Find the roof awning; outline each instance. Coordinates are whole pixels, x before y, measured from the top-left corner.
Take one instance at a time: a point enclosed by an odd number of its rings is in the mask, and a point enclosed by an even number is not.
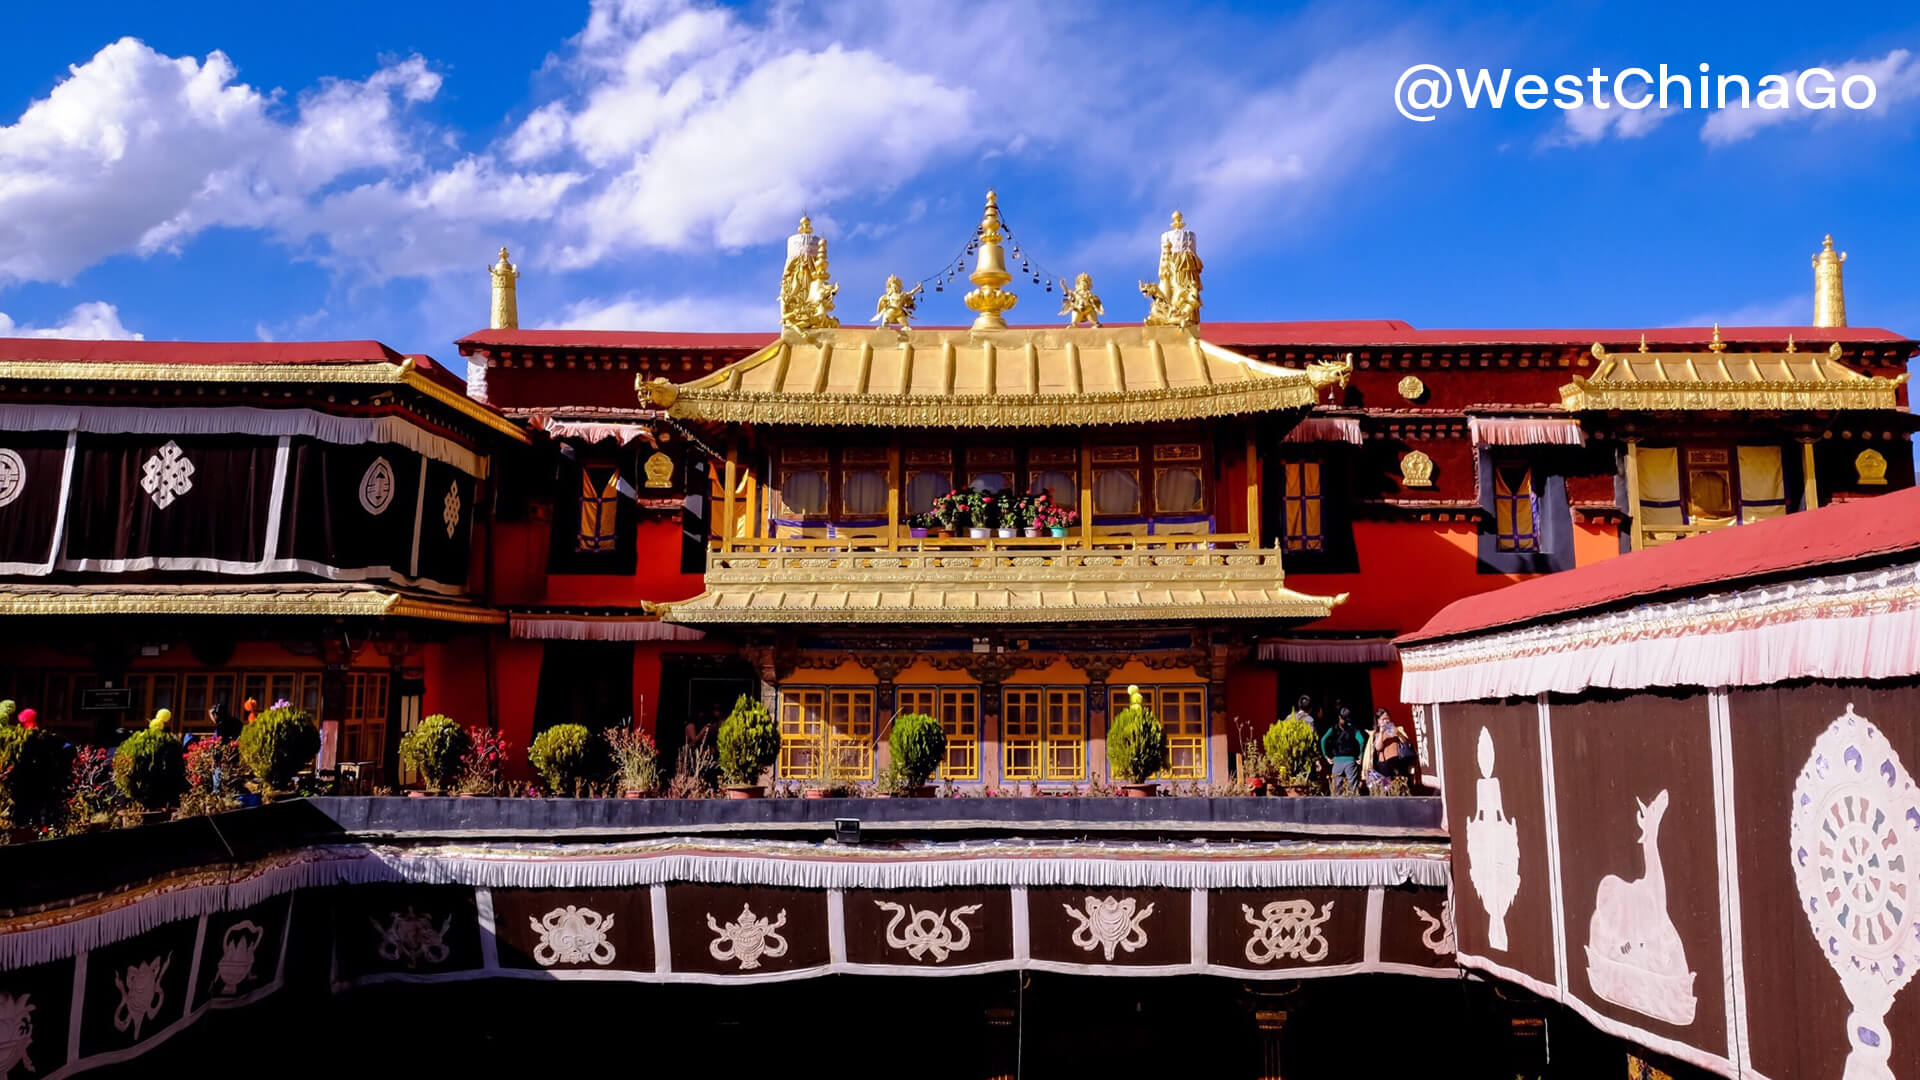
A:
[[[1268,662],[1301,663],[1389,664],[1398,662],[1398,653],[1389,638],[1354,639],[1279,638],[1259,641],[1256,658]]]
[[[657,641],[695,641],[704,639],[706,635],[701,630],[665,622],[654,616],[590,616],[540,612],[510,614],[510,636],[517,639],[634,642]]]
[[[126,585],[117,584],[63,585],[22,582],[0,584],[0,617],[33,616],[301,616],[415,618],[446,622],[497,625],[507,620],[500,611],[450,600],[416,597],[368,585],[341,583]]]
[[[1302,420],[1282,437],[1282,441],[1287,443],[1344,442],[1359,445],[1363,442],[1363,435],[1359,419],[1350,417],[1310,417]]]
[[[1569,411],[1818,411],[1898,409],[1898,388],[1908,379],[1905,373],[1894,378],[1862,375],[1840,364],[1841,347],[1837,342],[1826,353],[1789,351],[1727,353],[1717,333],[1707,353],[1641,352],[1609,353],[1597,342],[1591,350],[1600,363],[1591,378],[1576,375],[1561,391],[1562,406]]]
[[[752,355],[702,378],[676,385],[660,381],[638,385],[643,399],[681,419],[797,425],[932,427],[1031,427],[1164,421],[1309,408],[1324,385],[1346,382],[1350,363],[1315,363],[1302,370],[1260,362],[1203,340],[1180,328],[1130,326],[1107,328],[1022,328],[977,332],[965,329],[883,330],[844,328],[788,333]]]
[[[1585,445],[1585,435],[1577,420],[1548,417],[1497,417],[1469,416],[1467,420],[1470,438],[1474,446],[1523,445]]]

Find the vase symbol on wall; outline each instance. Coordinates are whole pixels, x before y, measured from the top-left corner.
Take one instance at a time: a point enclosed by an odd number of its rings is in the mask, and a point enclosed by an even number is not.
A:
[[[1650,803],[1639,803],[1636,816],[1645,866],[1644,876],[1631,882],[1610,874],[1599,883],[1586,951],[1588,978],[1595,994],[1612,1003],[1678,1026],[1692,1024],[1698,1002],[1693,988],[1696,974],[1688,969],[1682,940],[1668,913],[1667,892],[1658,844],[1660,825],[1669,804],[1669,791],[1661,790]]]
[[[1838,975],[1853,1012],[1847,1017],[1848,1054],[1842,1080],[1891,1080],[1892,1034],[1885,1016],[1920,964],[1920,925],[1913,905],[1920,901],[1920,790],[1883,733],[1849,705],[1817,739],[1795,784],[1789,826],[1790,854],[1801,906],[1819,948]]]
[[[234,995],[252,975],[256,952],[264,936],[263,928],[249,920],[233,924],[222,937],[222,955],[216,966],[215,981],[223,994]]]
[[[1478,738],[1478,765],[1481,776],[1476,785],[1476,808],[1466,823],[1468,863],[1470,881],[1489,918],[1488,943],[1491,948],[1504,951],[1509,947],[1505,918],[1518,892],[1520,882],[1517,822],[1505,814],[1499,780],[1493,776],[1495,762],[1494,745],[1489,730],[1483,726]]]
[[[740,970],[756,970],[762,957],[777,958],[784,956],[788,950],[788,941],[776,931],[787,922],[787,913],[783,908],[771,922],[752,913],[749,905],[744,905],[739,920],[727,923],[724,928],[717,923],[711,913],[706,915],[706,923],[716,936],[709,946],[710,955],[721,961],[738,961]]]

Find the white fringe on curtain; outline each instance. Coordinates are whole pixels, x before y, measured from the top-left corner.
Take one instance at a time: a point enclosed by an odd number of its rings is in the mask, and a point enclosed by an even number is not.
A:
[[[0,404],[0,430],[73,431],[94,434],[133,434],[206,435],[239,434],[302,436],[339,444],[396,443],[476,477],[485,477],[485,460],[467,448],[399,417],[342,417],[303,408],[276,409],[247,406],[215,407],[125,407]]]
[[[674,641],[704,640],[706,633],[696,629],[663,622],[656,618],[610,618],[512,615],[510,619],[510,633],[513,638],[540,640],[641,641],[669,640]]]
[[[1585,445],[1585,434],[1578,421],[1569,419],[1535,417],[1523,418],[1501,418],[1469,416],[1468,421],[1470,439],[1475,446],[1494,445]]]
[[[1355,640],[1278,639],[1259,642],[1256,658],[1262,661],[1296,663],[1339,663],[1376,664],[1398,662],[1398,653],[1389,640]]]
[[[1292,443],[1321,442],[1345,442],[1358,445],[1363,441],[1361,426],[1357,419],[1336,417],[1308,417],[1287,432],[1281,441]]]

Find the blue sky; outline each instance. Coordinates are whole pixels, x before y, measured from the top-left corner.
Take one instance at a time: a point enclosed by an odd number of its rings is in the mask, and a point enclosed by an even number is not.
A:
[[[1177,206],[1200,237],[1210,320],[1401,318],[1423,327],[1620,326],[1811,321],[1811,254],[1828,231],[1845,251],[1850,321],[1919,336],[1920,10],[1911,5],[1673,4],[1277,5],[868,4],[554,3],[339,3],[320,5],[94,3],[28,6],[9,13],[12,61],[0,75],[0,330],[223,340],[370,337],[452,361],[452,340],[486,323],[486,263],[506,243],[520,264],[523,326],[772,330],[782,242],[803,210],[828,234],[844,312],[858,321],[890,271],[912,280],[943,265],[964,243],[990,185],[1029,254],[1058,276],[1090,271],[1115,320],[1138,318],[1133,279],[1153,276],[1157,233]],[[1555,74],[1701,63],[1751,77],[1818,66],[1875,75],[1879,101],[1866,112],[1743,114],[1452,110],[1419,125],[1394,111],[1394,79],[1411,63]],[[1051,321],[1059,302],[1029,286],[1014,321]],[[956,290],[923,304],[927,322],[963,321]]]

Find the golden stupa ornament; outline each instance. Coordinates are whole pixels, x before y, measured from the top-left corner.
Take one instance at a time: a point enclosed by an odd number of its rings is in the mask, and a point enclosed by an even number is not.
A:
[[[1710,351],[1717,353],[1725,352],[1727,346],[1723,340],[1720,325],[1716,322],[1713,326],[1711,338],[1708,347]]]
[[[1140,292],[1150,301],[1149,311],[1144,321],[1146,325],[1191,326],[1200,321],[1203,264],[1198,256],[1194,232],[1186,228],[1182,214],[1177,210],[1172,213],[1169,230],[1162,234],[1158,279],[1157,283],[1139,282]]]
[[[1831,234],[1824,237],[1822,250],[1813,256],[1812,267],[1815,272],[1815,308],[1813,324],[1818,327],[1846,327],[1847,323],[1843,290],[1842,265],[1848,256],[1843,252],[1835,254]]]
[[[1084,272],[1077,275],[1070,288],[1068,281],[1061,280],[1063,306],[1058,314],[1068,315],[1068,327],[1089,326],[1096,328],[1100,326],[1100,318],[1104,313],[1103,301],[1092,291],[1090,274]]]
[[[492,281],[492,301],[490,323],[491,329],[518,329],[516,283],[520,272],[509,260],[508,248],[502,246],[499,251],[497,263],[488,268]]]
[[[1019,300],[1016,295],[1001,288],[1013,278],[1006,270],[1002,243],[1004,239],[995,190],[987,192],[984,212],[977,234],[977,266],[968,278],[977,287],[963,298],[966,306],[978,314],[971,328],[975,330],[999,330],[1007,327],[1003,312],[1013,308]]]
[[[869,321],[875,322],[884,327],[906,328],[915,316],[918,299],[923,287],[923,283],[918,283],[910,290],[904,290],[901,278],[897,275],[888,275],[884,291],[877,301],[875,314]]]
[[[1415,487],[1424,488],[1433,486],[1432,480],[1434,464],[1430,457],[1421,451],[1415,450],[1403,455],[1401,462],[1403,484],[1407,487]]]
[[[815,235],[810,218],[803,216],[794,235],[788,238],[786,263],[783,269],[780,300],[782,327],[803,330],[839,326],[832,312],[839,285],[830,282],[825,238]]]

